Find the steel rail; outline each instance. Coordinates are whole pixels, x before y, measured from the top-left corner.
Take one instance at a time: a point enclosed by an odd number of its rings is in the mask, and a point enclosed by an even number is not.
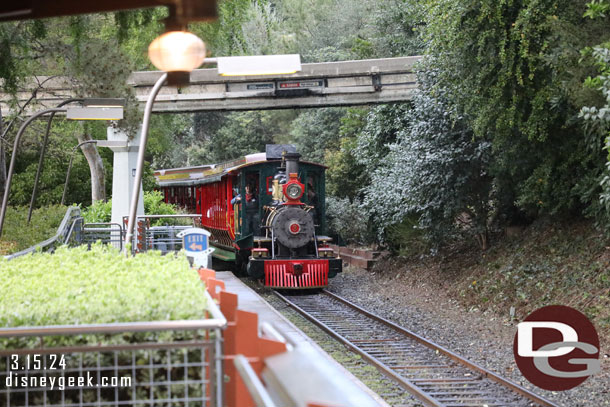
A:
[[[355,304],[327,290],[323,290],[324,294],[375,320],[415,340],[425,346],[433,350],[443,354],[453,360],[467,367],[480,373],[485,377],[507,387],[531,400],[544,406],[556,407],[556,405],[542,397],[507,379],[502,377],[483,367],[462,357],[455,353],[431,341],[426,339],[415,333],[388,320],[369,312]]]
[[[392,369],[385,364],[369,354],[322,322],[276,291],[273,293],[307,319],[336,339],[347,347],[361,356],[368,362],[379,370],[384,374],[394,380],[403,388],[425,403],[429,406],[434,406],[441,407],[444,405],[439,403],[430,395],[423,391],[410,381],[405,379]]]
[[[356,313],[383,325],[402,336],[412,340],[429,349],[448,358],[459,365],[477,373],[482,377],[490,380],[535,403],[540,406],[551,407],[557,407],[555,404],[535,394],[513,382],[498,375],[472,362],[467,360],[451,351],[412,332],[370,312],[341,297],[324,289],[321,294],[348,307]],[[416,385],[417,380],[410,381],[362,348],[342,335],[295,303],[281,294],[275,292],[276,295],[302,315],[336,339],[360,355],[379,370],[398,382],[401,386],[428,405],[436,406],[441,405],[435,398],[435,393],[429,394]],[[441,384],[444,379],[427,379],[431,382],[438,380]],[[377,340],[381,343],[385,340]]]

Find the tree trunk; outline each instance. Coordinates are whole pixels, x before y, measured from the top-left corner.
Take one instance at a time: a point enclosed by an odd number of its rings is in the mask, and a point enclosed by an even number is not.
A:
[[[102,159],[97,150],[97,147],[92,143],[81,145],[81,149],[87,160],[90,168],[91,178],[91,184],[92,192],[91,190],[92,202],[101,200],[106,201],[105,184],[105,173]],[[92,140],[91,135],[84,134],[77,136],[79,143],[90,140]]]

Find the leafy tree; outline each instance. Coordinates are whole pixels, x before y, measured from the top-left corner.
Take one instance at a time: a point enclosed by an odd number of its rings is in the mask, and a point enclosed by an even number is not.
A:
[[[360,191],[369,181],[368,173],[365,166],[359,163],[357,159],[356,151],[358,144],[358,138],[366,124],[368,108],[349,108],[346,113],[341,119],[341,124],[339,132],[340,138],[338,149],[327,149],[325,153],[324,162],[328,167],[326,174],[326,190],[327,194],[340,198],[346,198],[353,199],[360,195]]]
[[[226,0],[218,3],[218,20],[212,23],[192,24],[192,30],[204,40],[214,55],[220,56],[273,54],[286,52],[286,40],[280,27],[281,23],[280,18],[277,14],[275,5],[267,0]]]
[[[89,166],[82,152],[73,150],[78,143],[77,135],[82,134],[83,126],[79,123],[62,120],[58,116],[54,121],[51,128],[44,168],[39,185],[37,201],[38,206],[54,204],[61,202],[68,164],[71,156],[73,156],[73,162],[67,191],[66,204],[75,203],[81,203],[88,204],[91,200],[91,178]],[[20,148],[11,190],[10,205],[29,205],[34,178],[38,164],[38,158],[46,125],[45,121],[33,123],[27,130]],[[105,167],[112,167],[112,152],[108,149],[98,149],[99,153]],[[96,130],[97,125],[88,127],[88,133],[95,138],[102,138]],[[111,184],[104,185],[106,194],[110,192]],[[101,125],[102,129],[105,139],[105,126]]]
[[[367,221],[369,214],[366,207],[362,205],[361,199],[357,197],[352,199],[329,196],[326,201],[326,213],[328,217],[328,222],[331,232],[336,233],[345,242],[354,244],[367,244],[371,243],[375,240],[372,231],[370,221]]]
[[[580,114],[587,124],[587,130],[594,138],[600,135],[605,138],[605,148],[608,152],[608,161],[605,169],[599,177],[599,183],[602,189],[598,205],[593,208],[602,213],[607,224],[610,223],[610,40],[596,46],[585,48],[582,52],[584,56],[592,58],[592,64],[598,69],[598,75],[594,77],[589,77],[585,82],[586,87],[600,91],[604,101],[599,102],[597,106],[587,106],[582,108]],[[610,13],[610,1],[604,0],[595,0],[587,3],[586,17],[608,21]]]
[[[516,221],[521,216],[515,210],[514,204],[527,215],[580,213],[584,205],[590,205],[593,194],[582,194],[597,188],[588,174],[598,172],[603,168],[603,158],[600,152],[601,139],[587,140],[578,121],[579,102],[588,95],[579,85],[588,72],[579,66],[579,48],[598,39],[604,28],[598,25],[586,25],[582,15],[585,1],[554,0],[550,1],[522,0],[503,2],[488,0],[431,0],[426,2],[426,39],[429,53],[435,56],[442,86],[453,87],[459,112],[473,129],[475,137],[491,140],[495,158],[490,170],[495,179],[501,213],[508,216],[508,221]]]
[[[224,126],[220,128],[199,152],[198,161],[204,163],[217,162],[231,159],[248,154],[265,151],[265,144],[273,144],[273,140],[274,129],[270,122],[271,115],[266,112],[252,111],[246,112],[238,112],[229,114]]]
[[[320,108],[303,111],[291,124],[290,135],[304,159],[315,162],[323,162],[326,148],[338,149],[339,145],[341,118],[346,110],[342,108]]]
[[[354,151],[355,156],[359,164],[365,166],[367,173],[372,173],[380,166],[389,152],[389,146],[396,141],[397,133],[406,127],[409,119],[410,104],[390,104],[388,105],[381,105],[373,108],[368,114],[365,125],[357,140],[357,145]]]
[[[407,0],[386,0],[375,3],[377,4],[373,11],[373,20],[372,25],[374,29],[371,40],[371,44],[374,50],[374,55],[379,58],[401,56],[420,55],[424,52],[425,46],[421,36],[421,29],[424,23],[424,15],[422,5],[420,1]]]
[[[457,112],[453,102],[455,98],[450,89],[439,86],[436,71],[429,70],[419,75],[420,90],[415,93],[412,109],[408,111],[408,120],[398,121],[396,142],[388,145],[389,153],[378,161],[378,166],[372,173],[370,186],[366,187],[364,203],[382,236],[390,226],[402,223],[414,215],[419,216],[418,226],[437,244],[461,231],[476,236],[483,250],[487,247],[488,225],[492,185],[489,169],[491,158],[491,144],[483,139],[473,139],[472,131],[464,120]]]
[[[362,1],[344,0],[315,0],[307,2],[295,0],[285,0],[278,4],[278,12],[284,19],[283,27],[287,36],[293,40],[293,52],[299,53],[305,62],[318,62],[357,59],[364,49],[370,48],[370,39],[372,35],[371,19],[372,11],[376,6],[377,2],[366,0]],[[364,52],[363,57],[370,56],[370,52]]]

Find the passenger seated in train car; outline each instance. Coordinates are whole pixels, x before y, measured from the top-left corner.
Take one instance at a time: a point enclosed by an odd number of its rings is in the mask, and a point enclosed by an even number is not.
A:
[[[247,184],[245,188],[245,208],[243,205],[241,209],[245,210],[246,222],[244,234],[255,234],[259,233],[259,225],[260,221],[258,211],[258,199],[256,190],[253,184]],[[241,194],[237,194],[231,201],[231,204],[242,203]]]
[[[317,207],[318,203],[318,200],[312,177],[311,179],[310,177],[307,184],[307,198],[308,204],[312,206]]]
[[[235,205],[237,203],[241,202],[241,194],[239,194],[238,188],[234,187],[233,187],[232,191],[233,195],[233,197],[230,202],[232,204],[230,205]]]
[[[256,204],[256,196],[254,192],[253,191],[255,190],[253,186],[249,184],[247,185],[246,186],[246,208],[251,207],[258,204]],[[241,203],[241,194],[237,193],[231,200],[231,204]],[[234,187],[233,191],[234,195],[237,191],[238,190]]]

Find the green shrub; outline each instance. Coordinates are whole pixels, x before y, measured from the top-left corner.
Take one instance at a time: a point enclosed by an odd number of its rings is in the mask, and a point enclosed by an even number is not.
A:
[[[0,256],[9,254],[26,249],[51,237],[55,234],[67,210],[67,206],[57,205],[52,205],[33,210],[31,221],[28,225],[27,220],[28,207],[8,207],[7,209],[2,236],[0,239]]]
[[[328,216],[329,227],[331,232],[338,234],[345,242],[360,244],[368,244],[374,241],[374,237],[369,226],[368,217],[365,210],[360,201],[356,198],[352,201],[348,198],[340,198],[329,196],[326,200],[326,212]]]
[[[148,215],[171,215],[178,214],[179,210],[177,206],[173,204],[169,204],[164,202],[163,194],[159,191],[144,192],[144,212]],[[184,219],[164,219],[162,218],[151,221],[151,226],[184,224],[191,224],[191,220],[186,218]]]
[[[0,323],[1,327],[87,324],[167,320],[204,319],[206,307],[203,285],[183,254],[162,256],[159,252],[153,251],[127,258],[116,249],[97,243],[89,250],[84,247],[73,248],[61,247],[53,254],[41,253],[20,257],[10,261],[0,259]],[[201,361],[204,356],[199,347],[181,347],[172,351],[143,348],[142,343],[161,343],[200,340],[202,332],[173,330],[158,332],[128,332],[116,334],[93,334],[44,337],[44,346],[54,348],[92,346],[100,352],[57,351],[65,360],[67,368],[46,371],[42,374],[74,376],[76,371],[96,373],[99,365],[103,368],[102,375],[111,376],[115,366],[121,369],[121,376],[131,376],[134,383],[162,382],[168,380],[168,364],[177,365],[187,360],[191,363]],[[105,405],[120,400],[128,403],[135,397],[140,400],[167,398],[167,388],[163,386],[139,386],[102,390],[100,394],[83,392],[85,400]],[[45,394],[30,392],[30,404],[78,404],[79,393],[54,391]],[[185,384],[182,380],[188,374],[181,370],[181,376],[172,375],[172,394],[176,397],[203,397],[203,387]],[[40,337],[10,337],[0,339],[0,349],[31,349],[40,346]],[[201,369],[189,369],[188,378],[194,382],[203,382],[205,371]],[[104,345],[133,347],[133,351],[119,351],[101,350]],[[15,394],[10,400],[20,405],[27,404],[23,394]],[[8,371],[8,358],[0,358],[0,370]],[[29,376],[41,376],[40,372],[28,370]],[[125,367],[132,364],[135,368],[126,373]],[[150,363],[155,365],[145,369],[141,367]]]
[[[386,232],[385,240],[391,250],[401,256],[408,257],[414,255],[421,254],[428,251],[431,247],[429,240],[427,239],[424,231],[419,226],[419,220],[417,216],[408,216],[400,223],[388,226]]]
[[[107,202],[101,201],[96,201],[90,206],[86,208],[82,211],[82,215],[85,223],[106,223],[111,221],[112,205],[112,201],[108,200]]]
[[[83,246],[75,248],[60,247],[54,254],[42,253],[20,257],[10,261],[0,259],[0,327],[86,323],[102,323],[203,318],[205,309],[204,288],[196,272],[190,268],[188,260],[182,254],[162,256],[158,251],[152,251],[127,258],[116,249],[95,243],[90,250]]]
[[[171,215],[178,214],[179,210],[175,204],[169,204],[164,202],[163,194],[159,191],[152,191],[148,192],[144,192],[143,205],[144,203],[144,213],[147,215]],[[107,202],[97,201],[83,211],[83,217],[86,223],[106,223],[111,221],[112,205],[112,200],[108,200]],[[151,226],[157,226],[167,224],[175,225],[176,224],[191,224],[190,219],[173,219],[171,220],[162,218],[151,221]]]

